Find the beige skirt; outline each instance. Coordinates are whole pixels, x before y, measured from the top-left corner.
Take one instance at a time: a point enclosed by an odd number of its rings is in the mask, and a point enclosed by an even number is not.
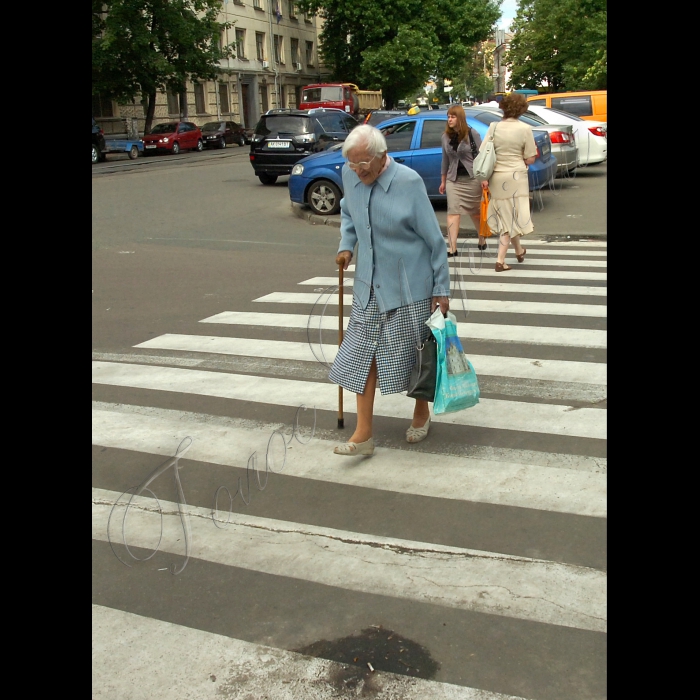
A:
[[[512,237],[527,234],[534,230],[531,216],[529,194],[528,176],[527,172],[510,172],[494,172],[489,181],[489,188],[491,196],[488,211],[488,226],[494,234],[508,234]]]
[[[480,183],[476,178],[471,178],[467,176],[458,176],[454,182],[446,180],[446,190],[448,207],[447,210],[448,215],[479,215],[482,194]]]

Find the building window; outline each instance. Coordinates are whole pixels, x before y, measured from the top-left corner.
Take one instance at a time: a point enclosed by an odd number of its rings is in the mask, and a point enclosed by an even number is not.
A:
[[[228,84],[226,83],[219,83],[218,87],[219,91],[219,95],[220,109],[222,113],[229,113],[230,111]]]
[[[180,111],[179,100],[179,96],[168,89],[167,93],[168,113],[171,115],[179,115]]]
[[[218,39],[218,47],[220,51],[223,51],[226,45],[226,29],[222,29]]]
[[[245,59],[245,29],[236,29],[235,32],[236,45],[236,49],[237,57],[241,59]]]
[[[259,10],[263,10],[262,5],[262,0],[253,0],[253,6],[254,8]]]
[[[274,35],[274,59],[276,63],[284,64],[283,45],[283,37],[279,35]]]
[[[260,104],[261,114],[267,112],[269,108],[268,99],[268,89],[267,85],[260,85],[259,88]]]
[[[314,66],[313,57],[313,41],[306,41],[306,62],[308,66]]]
[[[292,18],[296,18],[297,13],[296,4],[296,3],[291,0],[289,2],[289,17]]]
[[[113,117],[114,115],[113,104],[111,100],[101,98],[99,95],[92,95],[92,115],[95,117]]]
[[[299,48],[299,40],[292,37],[291,42],[291,59],[293,64],[300,63]]]
[[[195,103],[195,107],[198,114],[206,113],[205,92],[205,88],[204,84],[200,83],[194,83]]]
[[[280,87],[280,94],[279,92],[280,99],[280,103],[279,107],[284,108],[287,106],[286,103],[286,94],[285,86],[283,85],[281,86]]]
[[[256,32],[256,53],[257,59],[261,61],[265,60],[265,49],[264,51],[265,43],[265,33]]]
[[[314,16],[309,13],[305,13],[304,16],[305,21],[311,24],[313,17]]]

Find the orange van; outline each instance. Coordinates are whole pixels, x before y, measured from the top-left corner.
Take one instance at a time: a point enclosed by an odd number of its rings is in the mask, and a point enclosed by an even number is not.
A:
[[[607,90],[588,91],[542,94],[528,97],[528,103],[556,109],[567,112],[586,120],[593,120],[607,122]]]

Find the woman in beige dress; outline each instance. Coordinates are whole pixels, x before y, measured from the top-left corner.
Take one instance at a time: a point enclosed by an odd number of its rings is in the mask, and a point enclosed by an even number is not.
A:
[[[490,179],[481,183],[483,189],[489,188],[491,196],[489,204],[487,222],[492,232],[499,235],[499,245],[495,272],[501,272],[513,269],[504,262],[511,241],[519,264],[523,262],[527,249],[521,245],[520,237],[534,231],[530,210],[527,166],[535,162],[537,151],[531,127],[517,119],[528,109],[524,95],[512,93],[503,97],[500,106],[504,114],[503,120],[491,124],[482,145],[493,139],[496,156],[496,163]]]

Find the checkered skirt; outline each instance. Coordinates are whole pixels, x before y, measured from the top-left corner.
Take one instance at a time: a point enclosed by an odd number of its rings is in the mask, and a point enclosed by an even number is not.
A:
[[[375,289],[371,288],[369,301],[366,309],[362,309],[355,294],[347,330],[329,374],[330,380],[348,390],[360,394],[364,391],[372,360],[376,357],[379,388],[382,395],[407,391],[410,375],[416,360],[416,345],[419,338],[421,343],[432,333],[425,323],[430,315],[431,299],[425,299],[385,312],[380,312],[374,294]]]

